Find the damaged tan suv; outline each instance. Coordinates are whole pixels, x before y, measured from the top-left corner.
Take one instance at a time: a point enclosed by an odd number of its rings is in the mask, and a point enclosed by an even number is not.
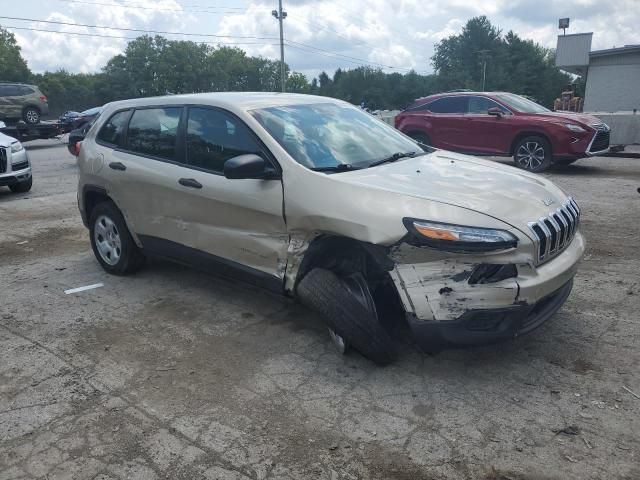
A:
[[[126,274],[141,268],[147,255],[157,255],[253,283],[300,300],[325,316],[332,337],[342,351],[349,345],[379,364],[390,363],[397,353],[388,325],[404,316],[417,343],[432,350],[447,344],[477,344],[515,337],[539,326],[559,309],[567,297],[586,243],[579,231],[580,210],[575,201],[547,179],[492,162],[423,146],[351,104],[329,98],[290,94],[252,93],[214,93],[121,101],[108,104],[81,144],[78,204],[98,261],[109,273]]]

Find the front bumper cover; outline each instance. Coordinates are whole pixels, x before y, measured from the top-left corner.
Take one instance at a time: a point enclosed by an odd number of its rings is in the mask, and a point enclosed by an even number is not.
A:
[[[573,278],[560,288],[532,305],[516,305],[504,308],[469,310],[456,320],[452,321],[429,321],[419,320],[412,314],[406,314],[415,341],[422,348],[428,351],[437,350],[447,345],[476,345],[493,343],[510,339],[529,332],[543,324],[559,310],[570,294],[573,284]]]

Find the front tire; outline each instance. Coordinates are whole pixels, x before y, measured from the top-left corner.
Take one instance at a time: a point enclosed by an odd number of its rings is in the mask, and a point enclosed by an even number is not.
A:
[[[550,143],[544,137],[538,136],[527,136],[519,141],[514,148],[514,161],[517,167],[536,173],[547,170],[552,165],[552,151]]]
[[[15,184],[9,186],[10,190],[14,193],[25,193],[31,190],[33,181],[33,177],[31,175],[27,180],[19,182]]]
[[[31,107],[27,107],[23,113],[23,118],[26,123],[31,125],[38,124],[40,121],[41,116],[40,112],[37,108]]]
[[[98,261],[106,272],[117,275],[124,275],[136,272],[143,266],[145,258],[135,243],[128,229],[121,213],[112,201],[107,201],[98,204],[92,210],[89,221],[91,246]]]
[[[379,365],[386,365],[394,361],[397,354],[392,340],[379,321],[372,298],[363,277],[359,274],[354,274],[347,278],[341,278],[331,271],[325,269],[317,268],[310,271],[300,282],[297,288],[297,294],[302,303],[323,315],[330,329],[363,355]]]

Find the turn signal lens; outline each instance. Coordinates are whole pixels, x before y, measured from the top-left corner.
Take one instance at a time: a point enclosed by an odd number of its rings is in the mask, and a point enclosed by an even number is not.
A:
[[[417,231],[421,234],[427,237],[439,240],[445,240],[458,241],[459,237],[456,233],[446,230],[440,230],[428,227],[420,224],[414,221],[414,226]]]

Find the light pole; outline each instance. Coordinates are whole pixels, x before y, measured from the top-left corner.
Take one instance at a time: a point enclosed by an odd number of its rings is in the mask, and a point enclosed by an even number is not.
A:
[[[273,10],[272,14],[275,18],[279,20],[280,39],[281,75],[281,88],[282,92],[285,92],[286,79],[285,74],[284,51],[283,28],[283,20],[287,17],[287,13],[282,9],[282,0],[279,0],[279,6],[278,10]]]

